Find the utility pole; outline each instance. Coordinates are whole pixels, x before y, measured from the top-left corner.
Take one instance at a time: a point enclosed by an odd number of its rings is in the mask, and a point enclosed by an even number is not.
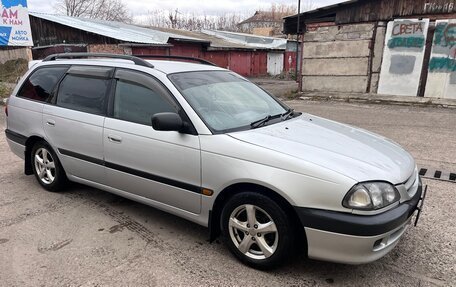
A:
[[[298,75],[298,71],[299,53],[299,42],[300,24],[300,14],[301,4],[301,0],[298,0],[298,7],[297,22],[296,47],[297,51],[296,52],[296,60],[295,75],[296,81],[299,82]]]

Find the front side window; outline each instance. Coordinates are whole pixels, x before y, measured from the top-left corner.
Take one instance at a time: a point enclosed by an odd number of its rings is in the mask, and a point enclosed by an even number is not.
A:
[[[105,108],[107,101],[107,91],[111,81],[109,79],[73,74],[67,74],[61,83],[59,88],[56,105],[58,106],[84,112],[100,115],[104,114]]]
[[[151,119],[154,114],[165,112],[176,112],[177,110],[171,101],[166,97],[165,90],[160,86],[158,82],[149,76],[141,73],[124,70],[118,70],[116,73],[116,85],[114,101],[113,116],[118,119],[146,125],[151,125]]]
[[[212,131],[217,132],[226,132],[230,131],[250,129],[253,123],[266,117],[277,118],[276,121],[280,121],[280,115],[286,113],[287,109],[276,100],[256,85],[229,71],[203,71],[201,72],[189,72],[173,74],[169,76],[169,78]]]
[[[18,97],[26,98],[32,100],[44,102],[48,101],[56,85],[69,67],[63,66],[59,67],[46,67],[40,68],[33,73],[24,83],[18,94]]]

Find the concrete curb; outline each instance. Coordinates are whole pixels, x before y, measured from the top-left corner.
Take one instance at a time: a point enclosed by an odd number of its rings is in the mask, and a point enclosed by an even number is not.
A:
[[[304,93],[300,98],[301,100],[322,101],[332,101],[355,102],[374,104],[383,104],[398,105],[413,106],[432,107],[449,108],[456,109],[456,100],[450,99],[427,98],[419,97],[392,96],[390,95],[364,94],[357,94],[335,93]]]

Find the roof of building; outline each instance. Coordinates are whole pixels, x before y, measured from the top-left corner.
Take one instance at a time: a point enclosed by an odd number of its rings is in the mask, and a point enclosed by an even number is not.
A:
[[[42,13],[30,12],[29,14],[32,16],[81,30],[111,38],[128,43],[135,43],[156,45],[167,44],[170,38],[188,40],[197,42],[202,41],[199,39],[175,34],[146,28],[114,21],[108,21],[78,17],[73,17],[62,15],[46,14]]]
[[[297,20],[299,15],[300,29],[299,33],[302,33],[306,24],[330,22],[338,25],[382,21],[390,21],[396,18],[403,18],[407,17],[418,18],[428,18],[435,20],[442,17],[447,18],[452,18],[455,13],[454,6],[446,5],[435,5],[427,0],[351,0],[347,1],[341,1],[340,3],[323,7],[313,10],[290,16],[284,18],[284,28],[283,32],[286,34],[297,34]],[[446,14],[448,16],[441,16]],[[447,2],[449,3],[455,0]]]
[[[229,41],[233,43],[241,44],[250,47],[265,49],[273,49],[284,50],[286,49],[287,39],[277,38],[273,37],[261,36],[249,34],[233,32],[214,30],[202,30],[202,33],[209,35],[215,36],[215,37]]]
[[[176,29],[151,27],[151,29],[159,30],[160,31],[173,33],[181,35],[200,39],[200,40],[210,42],[210,49],[224,49],[228,48],[233,49],[254,49],[254,47],[249,46],[242,44],[237,43],[220,38],[213,35],[207,34],[200,31],[177,30]]]
[[[264,22],[282,22],[283,12],[282,14],[277,12],[265,11],[255,11],[254,15],[239,23],[237,24],[239,25],[251,23]]]
[[[318,8],[301,13],[300,16],[302,16],[311,15],[316,13],[334,9],[337,8],[341,8],[364,0],[345,0],[347,1],[342,1],[339,3]],[[297,17],[297,13],[296,15],[292,15],[285,17],[284,18],[284,19]]]
[[[67,16],[30,12],[31,16],[53,22],[70,27],[117,40],[123,42],[133,44],[158,45],[168,45],[170,39],[203,43],[210,44],[209,49],[222,49],[226,48],[237,49],[257,49],[280,50],[285,50],[287,42],[285,39],[222,31],[212,30],[204,30],[200,32],[164,28],[144,27],[118,22]]]

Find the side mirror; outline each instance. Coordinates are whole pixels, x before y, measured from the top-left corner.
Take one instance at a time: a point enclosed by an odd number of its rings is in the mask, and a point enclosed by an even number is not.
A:
[[[184,125],[182,120],[180,116],[176,113],[170,113],[168,112],[164,113],[158,113],[152,116],[152,126],[155,130],[160,131],[174,131],[181,132],[183,129]]]

